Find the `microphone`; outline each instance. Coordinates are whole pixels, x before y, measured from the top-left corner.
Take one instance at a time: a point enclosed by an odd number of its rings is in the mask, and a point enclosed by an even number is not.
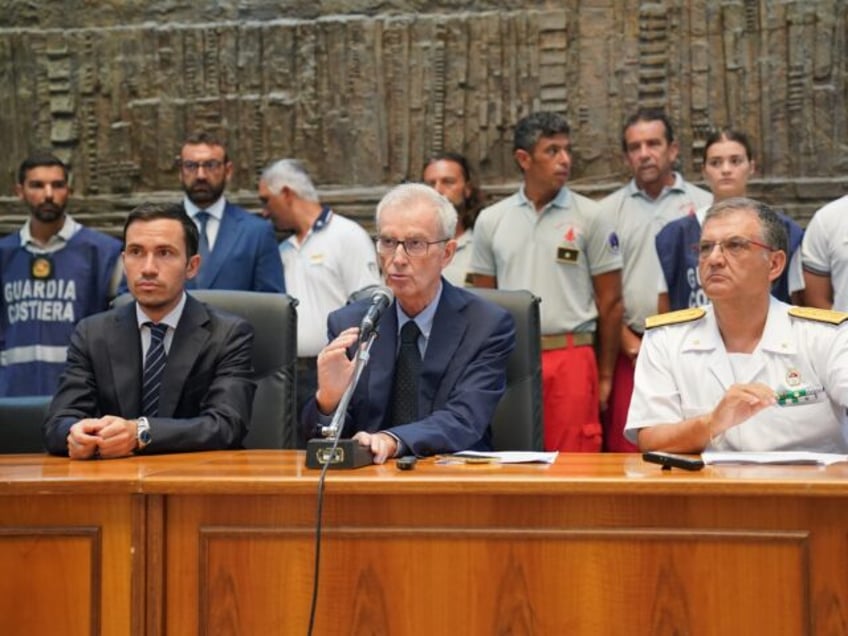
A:
[[[360,334],[359,338],[360,342],[365,342],[375,329],[387,307],[391,305],[394,299],[394,294],[390,288],[383,286],[379,286],[371,293],[370,300],[370,305],[360,325]]]

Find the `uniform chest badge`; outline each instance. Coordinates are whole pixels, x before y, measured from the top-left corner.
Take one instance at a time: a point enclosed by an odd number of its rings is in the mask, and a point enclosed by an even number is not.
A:
[[[793,368],[787,370],[786,375],[786,385],[789,387],[795,387],[801,385],[801,375],[799,370]]]
[[[49,257],[42,255],[35,255],[31,261],[31,274],[34,279],[41,280],[51,278],[53,274],[53,265],[52,261]]]

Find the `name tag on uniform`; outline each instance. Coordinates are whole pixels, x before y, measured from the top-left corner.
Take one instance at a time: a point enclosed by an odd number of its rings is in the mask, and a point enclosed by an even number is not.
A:
[[[311,264],[315,265],[319,265],[323,263],[324,259],[324,253],[312,253],[309,258]]]
[[[558,246],[556,259],[558,263],[577,264],[579,257],[580,251],[576,249],[563,246]]]

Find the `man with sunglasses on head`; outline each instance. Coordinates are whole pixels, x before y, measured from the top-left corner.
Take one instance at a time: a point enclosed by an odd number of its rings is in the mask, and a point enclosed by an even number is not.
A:
[[[406,454],[421,456],[465,450],[491,450],[490,420],[506,386],[506,362],[515,344],[515,330],[512,318],[505,310],[449,283],[441,274],[454,255],[457,212],[449,200],[424,184],[403,184],[392,189],[378,204],[376,214],[377,248],[385,279],[396,300],[384,311],[377,325],[378,335],[370,352],[370,361],[357,385],[347,411],[342,437],[352,437],[371,450],[375,463]],[[329,344],[318,355],[318,391],[304,410],[302,422],[306,439],[318,436],[322,424],[328,423],[352,377],[361,323],[371,302],[363,299],[332,313],[328,319]]]
[[[184,208],[197,225],[200,235],[200,269],[195,279],[189,282],[189,288],[225,289],[285,293],[283,269],[273,229],[270,223],[240,207],[228,202],[224,195],[225,186],[233,174],[233,167],[222,141],[210,134],[203,132],[188,137],[183,144],[177,161],[181,185],[185,193]]]
[[[774,298],[769,292],[787,264],[787,235],[781,219],[768,206],[746,198],[732,198],[713,205],[707,213],[697,250],[701,283],[711,305],[650,317],[646,322],[647,329],[635,370],[635,386],[624,434],[642,449],[696,454],[705,450],[756,451],[799,450],[841,453],[848,452],[846,407],[848,396],[848,314],[820,309],[792,307]]]

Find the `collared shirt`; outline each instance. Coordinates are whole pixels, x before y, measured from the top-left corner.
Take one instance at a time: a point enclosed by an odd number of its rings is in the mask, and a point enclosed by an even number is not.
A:
[[[848,323],[837,325],[793,317],[788,314],[790,306],[771,297],[766,324],[759,342],[751,354],[732,361],[725,347],[712,306],[705,307],[705,317],[694,321],[654,328],[646,332],[635,369],[634,389],[625,430],[626,437],[635,443],[638,429],[658,424],[672,424],[712,412],[733,384],[759,382],[779,391],[794,389],[824,388],[820,401],[792,406],[771,406],[717,436],[708,449],[748,451],[799,450],[848,453],[848,420],[845,409],[848,403]]]
[[[20,233],[22,246],[28,251],[32,253],[50,253],[55,252],[63,248],[68,241],[83,227],[68,214],[66,214],[62,228],[48,240],[47,245],[42,245],[35,240],[31,233],[31,219],[27,220],[21,229]]]
[[[301,243],[294,234],[280,244],[279,249],[283,265],[287,293],[298,300],[298,356],[303,357],[316,356],[327,343],[326,321],[329,313],[345,305],[351,294],[367,286],[381,284],[374,242],[358,223],[332,212],[328,206],[324,208]]]
[[[186,293],[183,292],[182,297],[176,307],[159,321],[158,325],[163,323],[169,326],[163,341],[166,353],[170,351],[171,344],[173,340],[174,334],[186,304]],[[151,344],[151,337],[150,328],[146,323],[151,322],[155,322],[148,317],[138,303],[136,303],[136,316],[141,336],[142,350],[142,360],[144,360]]]
[[[186,210],[200,230],[201,225],[196,215],[202,210],[207,212],[209,215],[206,226],[206,233],[210,251],[213,249],[224,213],[226,205],[226,199],[223,195],[209,207],[201,209],[186,196],[184,199],[184,206]]]
[[[612,227],[600,214],[597,203],[564,187],[539,213],[526,197],[523,186],[520,191],[481,212],[475,224],[470,271],[477,274],[495,276],[500,289],[527,289],[542,300],[540,306],[542,333],[546,335],[580,331],[595,331],[598,313],[595,301],[593,277],[622,268],[617,236]]]
[[[656,235],[668,222],[694,213],[701,207],[711,205],[712,194],[683,180],[682,176],[675,172],[674,184],[665,187],[656,199],[652,199],[636,185],[635,179],[600,201],[601,214],[615,230],[621,242],[621,254],[623,262],[622,287],[624,306],[624,322],[637,333],[643,333],[645,319],[657,312],[657,282],[662,274],[655,246]]]
[[[440,280],[437,292],[432,301],[418,314],[414,317],[409,317],[403,310],[399,302],[396,303],[398,324],[398,329],[397,333],[400,334],[405,324],[411,320],[415,322],[420,330],[420,334],[418,340],[418,348],[422,359],[424,358],[432,329],[435,314],[439,304],[443,289],[443,285]],[[397,348],[399,352],[400,338],[398,335],[398,339]]]

